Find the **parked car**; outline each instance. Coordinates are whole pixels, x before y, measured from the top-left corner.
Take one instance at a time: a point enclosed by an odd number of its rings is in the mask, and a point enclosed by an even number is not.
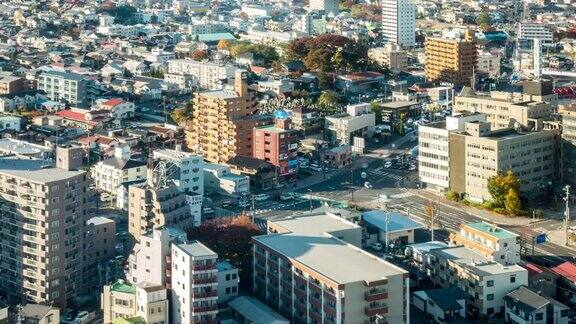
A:
[[[310,170],[311,169],[315,171],[319,172],[323,170],[322,167],[318,166],[320,165],[315,164],[311,164],[310,166]]]
[[[392,162],[390,161],[388,161],[384,163],[384,168],[391,168],[392,166]]]
[[[254,200],[259,201],[264,201],[270,199],[270,196],[267,194],[259,194],[254,196]]]
[[[381,243],[377,242],[370,244],[370,246],[371,248],[378,251],[381,251],[383,247]]]
[[[281,194],[280,199],[281,200],[283,201],[290,200],[294,199],[294,194],[290,192],[285,192]]]
[[[369,182],[365,182],[364,185],[364,187],[368,189],[372,189],[373,187],[371,183]]]

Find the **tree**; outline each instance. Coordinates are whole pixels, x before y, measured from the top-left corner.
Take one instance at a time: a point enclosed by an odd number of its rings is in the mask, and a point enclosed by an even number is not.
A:
[[[509,195],[509,191],[512,190],[516,192],[519,197],[520,181],[516,175],[512,171],[508,171],[508,172],[491,177],[488,180],[487,188],[492,198],[492,203],[493,207],[498,208],[505,208],[506,195]]]
[[[217,47],[220,50],[226,50],[228,49],[232,46],[232,42],[231,41],[226,39],[223,39],[218,42]]]
[[[339,94],[334,91],[328,90],[327,91],[323,91],[322,93],[318,99],[318,104],[323,111],[330,113],[337,111],[340,107],[341,103],[341,98]]]
[[[187,102],[185,106],[174,110],[172,112],[170,115],[173,120],[179,125],[181,125],[185,123],[187,119],[191,117],[193,113],[193,107],[194,109],[193,100],[191,100]]]
[[[511,215],[519,215],[521,212],[521,203],[518,191],[512,188],[510,188],[506,194],[505,197],[504,203],[506,212]]]
[[[192,55],[192,58],[197,61],[199,61],[204,60],[207,56],[207,55],[206,51],[202,50],[195,50]]]
[[[436,225],[436,219],[438,207],[437,203],[433,201],[427,201],[427,202],[424,207],[426,218],[424,219],[425,223],[426,226],[430,229],[431,233],[431,240],[434,241],[434,229]]]
[[[193,228],[188,231],[188,238],[198,240],[203,243],[218,254],[220,259],[228,261],[239,269],[240,281],[240,286],[245,290],[251,289],[252,285],[252,263],[253,259],[252,252],[252,244],[251,237],[262,234],[257,226],[251,220],[248,216],[243,215],[236,217],[224,219],[219,219],[203,222],[201,226]]]
[[[476,24],[484,28],[489,26],[492,24],[492,20],[489,12],[481,12],[476,18]]]

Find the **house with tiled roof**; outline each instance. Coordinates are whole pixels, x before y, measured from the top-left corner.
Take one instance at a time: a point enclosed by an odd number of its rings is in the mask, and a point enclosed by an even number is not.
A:
[[[134,160],[130,158],[130,148],[124,145],[115,147],[114,156],[110,158],[101,161],[92,167],[91,174],[95,182],[96,189],[100,191],[109,193],[115,196],[118,188],[120,186],[124,183],[147,179],[147,169],[145,161]]]
[[[558,275],[558,293],[557,298],[563,301],[568,303],[573,306],[576,306],[576,264],[571,262],[567,261],[549,269]]]
[[[110,99],[100,99],[96,100],[96,109],[103,109],[109,111],[109,117],[117,119],[122,119],[133,118],[135,114],[135,103],[127,101],[121,98],[112,98]]]

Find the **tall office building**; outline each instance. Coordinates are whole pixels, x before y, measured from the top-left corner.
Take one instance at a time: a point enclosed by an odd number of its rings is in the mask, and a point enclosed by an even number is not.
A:
[[[0,292],[8,296],[10,301],[24,300],[30,302],[64,307],[67,303],[83,292],[85,283],[83,274],[86,221],[90,217],[92,200],[88,188],[89,182],[86,172],[77,170],[52,167],[44,160],[8,156],[0,158]],[[72,166],[76,163],[67,163],[60,161],[59,166]]]
[[[338,14],[339,9],[338,4],[339,6],[339,1],[337,0],[310,0],[309,5],[310,10],[316,10],[323,11],[327,14],[329,13]]]
[[[464,35],[452,35],[449,37],[427,37],[425,43],[425,54],[426,56],[425,69],[426,80],[434,82],[446,82],[451,83],[457,86],[470,85],[473,77],[478,55],[473,31],[467,30]]]
[[[257,107],[253,95],[248,92],[247,72],[238,70],[235,77],[234,90],[222,90],[201,92],[196,94],[194,100],[195,108],[192,118],[187,125],[186,136],[187,145],[193,152],[201,153],[206,161],[214,163],[225,163],[236,155],[252,156],[252,129],[256,126],[265,124],[271,121],[269,117],[257,114]]]
[[[403,47],[413,47],[415,44],[415,17],[416,9],[412,0],[382,0],[382,28],[383,40],[387,42],[395,43]]]

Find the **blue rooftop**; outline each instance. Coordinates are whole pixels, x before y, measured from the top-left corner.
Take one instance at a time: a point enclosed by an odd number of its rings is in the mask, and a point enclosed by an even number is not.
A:
[[[398,212],[388,212],[388,232],[395,232],[418,229],[424,226],[410,219],[405,215]],[[371,224],[379,229],[384,231],[386,228],[386,216],[384,211],[380,210],[374,210],[362,214],[362,219],[367,223]]]

